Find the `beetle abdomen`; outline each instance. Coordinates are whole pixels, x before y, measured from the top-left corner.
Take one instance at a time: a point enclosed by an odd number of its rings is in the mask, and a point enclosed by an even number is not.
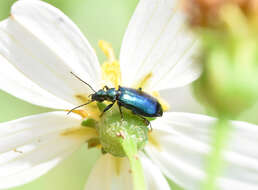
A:
[[[153,117],[162,116],[162,109],[160,104],[157,99],[139,90],[137,90],[130,88],[121,87],[119,88],[120,94],[118,100],[121,105],[131,110],[135,113],[144,116],[149,117]]]

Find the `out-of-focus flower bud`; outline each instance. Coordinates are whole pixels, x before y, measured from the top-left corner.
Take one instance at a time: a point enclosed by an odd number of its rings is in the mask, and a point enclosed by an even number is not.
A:
[[[184,7],[189,17],[189,20],[192,26],[210,27],[219,25],[221,23],[220,16],[220,12],[222,8],[230,4],[239,7],[243,13],[244,14],[248,17],[253,17],[254,15],[258,15],[258,0],[185,0],[184,3]]]
[[[199,12],[210,16],[198,30],[201,37],[203,51],[200,59],[203,66],[203,74],[195,84],[198,94],[201,94],[202,100],[205,100],[217,113],[229,116],[235,116],[257,102],[258,98],[258,24],[258,20],[253,11],[255,7],[249,7],[253,1],[246,0],[245,3],[239,0],[231,1],[209,1],[209,2],[217,5],[214,7],[209,7],[212,11]],[[191,1],[205,2],[207,6],[208,0],[193,0]],[[211,23],[212,19],[212,15],[216,15],[213,19],[215,24]],[[219,10],[215,9],[218,5],[216,3],[220,3]],[[222,2],[230,2],[232,3],[221,4]],[[233,1],[237,4],[232,4]]]

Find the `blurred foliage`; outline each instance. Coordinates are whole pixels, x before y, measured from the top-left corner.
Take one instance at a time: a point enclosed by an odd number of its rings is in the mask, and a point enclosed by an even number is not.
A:
[[[221,8],[219,18],[220,22],[215,26],[201,27],[199,30],[199,34],[201,38],[203,53],[202,51],[201,62],[203,66],[203,72],[201,77],[197,81],[195,86],[198,92],[201,96],[202,101],[206,101],[207,107],[211,108],[222,117],[236,118],[243,112],[257,103],[258,97],[258,46],[257,48],[258,41],[257,34],[258,16],[252,17],[252,18],[245,15],[239,7],[235,5],[227,5]]]

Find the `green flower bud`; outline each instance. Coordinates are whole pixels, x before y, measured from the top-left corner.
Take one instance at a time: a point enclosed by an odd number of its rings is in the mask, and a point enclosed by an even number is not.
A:
[[[203,74],[195,84],[195,86],[201,96],[217,113],[230,116],[236,116],[254,104],[258,99],[258,45],[257,47],[258,41],[254,38],[233,35],[224,31],[210,31],[204,34],[204,51],[202,59],[203,63]]]
[[[122,120],[119,112],[116,108],[108,111],[104,114],[99,123],[98,130],[100,142],[104,151],[118,157],[122,157],[126,156],[125,152],[123,148],[122,144],[125,139],[130,138],[135,142],[136,142],[138,151],[142,149],[148,140],[148,129],[146,124],[143,119],[127,111],[123,110],[123,118]]]

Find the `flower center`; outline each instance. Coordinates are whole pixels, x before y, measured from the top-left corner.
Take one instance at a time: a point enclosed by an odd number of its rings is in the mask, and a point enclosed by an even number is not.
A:
[[[92,130],[96,131],[97,135],[92,138],[88,141],[88,147],[100,147],[104,153],[109,153],[117,157],[122,157],[126,156],[123,146],[125,140],[132,140],[136,145],[138,151],[143,149],[148,140],[148,131],[149,133],[148,124],[144,119],[134,114],[129,110],[122,108],[122,116],[120,113],[117,105],[115,105],[110,109],[101,117],[100,116],[104,109],[107,105],[106,102],[102,103],[97,103],[96,102],[85,106],[83,110],[74,110],[73,112],[82,116],[83,119],[87,119],[82,122],[82,128],[86,127]],[[119,63],[115,57],[114,52],[110,44],[104,41],[99,41],[99,45],[107,57],[108,59],[102,65],[102,76],[103,86],[106,85],[110,87],[114,87],[118,90],[118,87],[121,83],[121,74],[120,67]],[[153,74],[149,73],[141,80],[135,88],[145,88]],[[161,104],[164,111],[168,110],[168,105],[165,101],[161,99],[158,92],[149,92],[158,99]],[[88,102],[91,100],[86,96],[78,94],[76,97],[78,101],[82,103]],[[67,135],[74,134],[74,131],[68,131]],[[75,129],[76,132],[81,132],[77,129]]]
[[[98,124],[97,129],[99,136],[100,142],[104,151],[118,157],[122,157],[126,156],[125,152],[122,145],[124,140],[128,138],[132,139],[137,145],[138,151],[142,149],[148,140],[148,131],[147,125],[143,119],[136,115],[131,113],[128,111],[123,109],[123,119],[121,119],[120,111],[115,107],[110,111],[103,116]]]

